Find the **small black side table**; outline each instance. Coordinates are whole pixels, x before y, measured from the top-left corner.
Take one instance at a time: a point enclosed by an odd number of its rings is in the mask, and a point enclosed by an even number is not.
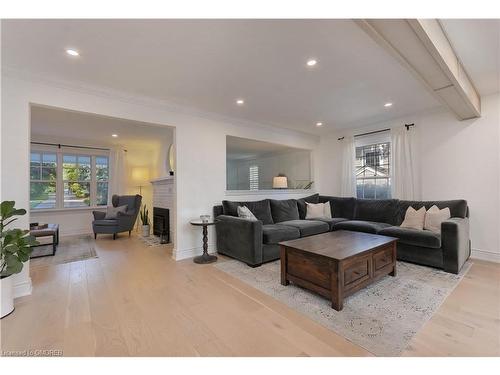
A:
[[[196,226],[203,226],[203,254],[194,258],[193,261],[199,264],[205,264],[214,262],[217,260],[217,256],[208,254],[208,226],[217,224],[213,221],[204,222],[200,220],[192,220],[189,224]]]

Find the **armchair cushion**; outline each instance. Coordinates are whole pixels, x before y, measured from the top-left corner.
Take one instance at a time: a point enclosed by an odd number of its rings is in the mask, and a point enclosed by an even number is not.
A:
[[[106,216],[105,214],[105,219],[116,219],[119,213],[123,213],[127,211],[127,205],[122,205],[124,206],[112,207],[108,206],[107,209]]]
[[[95,220],[93,223],[94,226],[118,226],[118,221],[115,219],[103,219],[101,220]]]
[[[93,211],[94,220],[101,220],[105,218],[106,214],[106,212],[100,211]]]

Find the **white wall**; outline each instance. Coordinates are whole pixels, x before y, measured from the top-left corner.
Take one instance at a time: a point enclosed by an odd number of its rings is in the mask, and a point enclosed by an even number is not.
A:
[[[2,76],[2,168],[1,172],[2,199],[12,199],[17,201],[19,207],[29,207],[29,152],[30,130],[29,107],[31,103],[102,115],[175,127],[176,158],[177,236],[173,255],[178,259],[202,253],[200,229],[191,226],[188,221],[204,213],[211,213],[213,205],[219,203],[225,198],[226,182],[226,135],[230,135],[283,144],[288,146],[307,149],[314,149],[319,138],[290,131],[255,124],[250,125],[237,120],[229,120],[212,115],[192,113],[169,106],[165,103],[145,98],[131,98],[129,94],[92,87],[77,86],[65,82],[49,83],[40,78],[14,76],[14,74]],[[18,223],[26,228],[30,220],[26,217]],[[214,239],[213,232],[210,232],[210,244],[213,249]],[[24,273],[23,282],[29,280]],[[260,197],[252,196],[255,200]]]
[[[227,186],[228,190],[249,190],[249,167],[255,165],[259,167],[259,189],[272,189],[272,178],[280,173],[284,173],[288,178],[290,188],[294,188],[298,182],[304,184],[311,180],[311,151],[307,150],[295,150],[282,153],[272,154],[250,159],[236,160],[227,161]]]
[[[467,199],[469,205],[473,256],[500,261],[500,221],[499,216],[500,206],[500,94],[482,97],[482,117],[477,119],[460,121],[446,111],[404,117],[390,122],[374,124],[364,128],[336,133],[321,139],[318,151],[318,172],[322,177],[321,193],[338,195],[340,191],[340,147],[337,137],[372,130],[402,126],[406,123],[415,123],[418,165],[418,189],[423,200]]]

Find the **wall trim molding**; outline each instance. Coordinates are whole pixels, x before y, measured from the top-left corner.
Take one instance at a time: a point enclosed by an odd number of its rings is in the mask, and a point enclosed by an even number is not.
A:
[[[14,298],[17,298],[29,295],[33,294],[32,293],[32,284],[31,277],[29,277],[20,283],[18,283],[13,285],[13,294]]]
[[[500,263],[500,253],[498,253],[490,251],[477,249],[472,249],[471,254],[471,258],[488,261],[498,263]]]

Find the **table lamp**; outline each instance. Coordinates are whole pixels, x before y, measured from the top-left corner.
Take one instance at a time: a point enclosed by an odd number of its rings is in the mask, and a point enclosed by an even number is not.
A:
[[[273,178],[273,189],[286,189],[288,188],[288,184],[287,177],[283,174],[279,174],[278,176],[274,177]]]

